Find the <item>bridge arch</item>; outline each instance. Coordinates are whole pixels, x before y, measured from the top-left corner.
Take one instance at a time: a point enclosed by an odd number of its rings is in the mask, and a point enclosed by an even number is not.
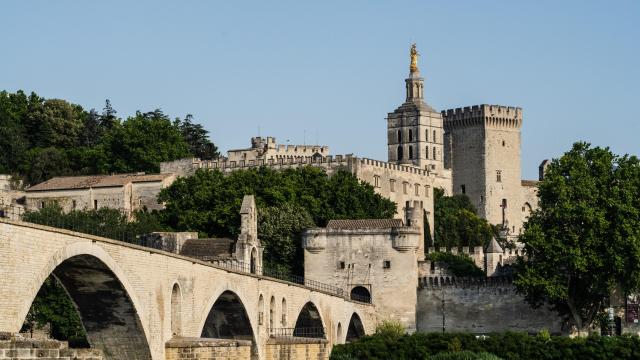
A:
[[[293,336],[300,337],[309,337],[326,338],[323,320],[319,310],[313,302],[309,301],[300,309],[293,332]]]
[[[355,311],[350,318],[346,336],[346,342],[350,342],[356,340],[361,337],[365,335],[364,327],[360,317]]]
[[[254,333],[253,328],[244,304],[238,295],[234,292],[230,290],[224,290],[218,297],[209,311],[200,335],[202,337],[213,338],[234,339],[249,340],[254,341]]]
[[[98,245],[78,242],[71,244],[56,252],[39,272],[35,281],[42,285],[50,275],[54,276],[63,287],[76,307],[91,346],[102,350],[106,359],[151,359],[147,325],[142,322],[138,311],[141,307],[133,288],[122,271],[111,256]],[[39,289],[35,287],[29,290],[29,300],[21,311],[19,318],[24,320]]]

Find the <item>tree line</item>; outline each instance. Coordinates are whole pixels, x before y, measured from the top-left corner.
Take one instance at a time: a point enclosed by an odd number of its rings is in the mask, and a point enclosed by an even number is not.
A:
[[[35,184],[57,176],[139,172],[158,172],[160,162],[191,156],[214,158],[219,155],[217,148],[209,139],[207,130],[200,124],[195,123],[191,115],[172,120],[159,109],[147,112],[140,112],[121,120],[108,99],[100,113],[93,109],[86,111],[82,106],[59,99],[46,99],[32,92],[28,95],[22,91],[11,93],[3,90],[0,94],[0,173],[8,173],[20,178],[27,184]]]

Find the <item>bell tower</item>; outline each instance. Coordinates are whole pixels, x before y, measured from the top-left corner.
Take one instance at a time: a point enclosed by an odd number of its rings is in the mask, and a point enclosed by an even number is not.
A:
[[[393,112],[388,114],[387,120],[388,140],[388,162],[411,166],[437,173],[441,172],[443,168],[443,136],[442,115],[424,102],[424,80],[421,76],[417,63],[419,55],[415,43],[410,48],[410,57],[409,76],[405,80],[406,95],[405,102]]]

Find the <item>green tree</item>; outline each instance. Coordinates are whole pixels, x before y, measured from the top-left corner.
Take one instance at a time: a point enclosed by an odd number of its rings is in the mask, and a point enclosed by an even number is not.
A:
[[[375,193],[372,186],[361,182],[349,172],[339,170],[330,177],[321,169],[309,166],[300,168],[278,171],[265,167],[257,169],[235,171],[225,176],[219,171],[198,170],[193,176],[177,179],[173,184],[160,193],[159,200],[165,204],[166,208],[158,213],[162,222],[173,229],[183,231],[197,231],[208,236],[238,236],[240,218],[238,212],[244,195],[251,194],[255,195],[258,208],[280,207],[276,210],[269,208],[270,216],[277,217],[279,213],[292,211],[289,207],[305,209],[312,221],[309,225],[325,226],[329,219],[364,218],[391,218],[395,212],[395,204]],[[283,224],[284,229],[272,230],[275,234],[288,228],[287,238],[296,239],[299,227],[306,223],[305,216],[300,216],[288,224]],[[264,251],[274,253],[278,251],[269,245]],[[301,250],[299,242],[296,242],[297,251]],[[281,266],[289,266],[282,262]]]
[[[459,194],[452,196],[444,196],[444,191],[437,187],[434,191],[434,213],[435,218],[434,235],[434,245],[436,248],[440,247],[479,246],[486,246],[494,235],[494,230],[488,222],[478,216],[475,208],[467,196],[463,194]]]
[[[209,133],[201,124],[193,123],[193,116],[189,113],[184,120],[176,119],[176,123],[189,147],[190,153],[194,156],[203,159],[209,159],[218,158],[220,155],[216,146],[209,140],[208,133]]]
[[[611,292],[616,288],[625,294],[640,290],[640,162],[636,156],[616,156],[608,148],[592,147],[586,143],[577,143],[560,158],[553,160],[547,169],[538,190],[539,208],[529,217],[520,240],[524,245],[527,260],[519,262],[515,284],[533,306],[539,306],[545,303],[551,304],[560,314],[568,317],[579,331],[588,328],[606,305]]]
[[[264,266],[282,273],[303,273],[303,257],[302,249],[299,245],[302,240],[301,234],[306,229],[316,227],[310,215],[305,208],[295,203],[287,202],[276,206],[271,206],[259,209],[258,226],[258,231],[261,243],[265,248],[263,256]]]
[[[161,110],[144,113],[138,111],[134,117],[130,117],[121,124],[115,123],[113,127],[104,134],[102,144],[110,159],[110,172],[123,173],[140,171],[151,172],[159,172],[159,162],[173,160],[189,156],[188,145],[179,130]]]

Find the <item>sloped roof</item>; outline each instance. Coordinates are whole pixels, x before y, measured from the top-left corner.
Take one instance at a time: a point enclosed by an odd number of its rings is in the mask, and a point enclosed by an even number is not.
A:
[[[359,220],[330,220],[326,227],[333,229],[366,229],[373,228],[378,229],[399,227],[403,227],[403,221],[400,219],[361,219]]]
[[[26,192],[35,191],[61,190],[72,189],[80,189],[104,187],[112,187],[123,186],[129,183],[148,182],[161,181],[174,175],[170,173],[163,174],[126,174],[108,175],[86,176],[60,177],[56,177],[36,185],[29,187]]]
[[[495,238],[496,237],[492,237],[492,239],[490,243],[487,247],[485,251],[485,253],[503,253],[503,250]]]
[[[233,257],[236,240],[228,238],[206,238],[202,239],[190,239],[185,241],[182,246],[180,251],[180,255],[202,259],[204,258],[208,259],[215,258],[228,258]]]

